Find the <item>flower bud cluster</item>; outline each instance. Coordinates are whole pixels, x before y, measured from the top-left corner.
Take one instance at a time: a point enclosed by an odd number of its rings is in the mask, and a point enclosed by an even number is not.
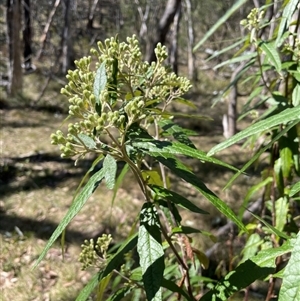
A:
[[[107,83],[98,92],[95,88],[96,71],[91,69],[91,57],[85,57],[75,62],[77,69],[68,71],[67,78],[69,83],[60,91],[69,99],[69,114],[75,121],[69,124],[67,136],[60,131],[51,135],[52,143],[60,146],[62,157],[83,156],[88,152],[104,152],[101,140],[104,134],[112,140],[109,148],[105,148],[105,152],[113,150],[116,146],[116,141],[122,141],[121,137],[125,137],[127,129],[134,123],[143,119],[147,122],[153,121],[153,116],[159,112],[152,107],[161,105],[164,107],[176,98],[187,92],[190,87],[189,81],[168,70],[163,64],[167,56],[166,47],[158,44],[155,50],[157,62],[148,63],[143,61],[137,38],[133,36],[128,38],[125,42],[119,42],[117,38],[111,38],[97,44],[98,49],[92,49],[91,53],[97,57],[96,69],[105,64],[105,71],[101,82]],[[86,138],[81,139],[82,135]]]
[[[105,265],[106,261],[108,257],[107,251],[112,240],[112,239],[111,235],[103,234],[102,236],[98,238],[96,244],[95,243],[93,239],[83,241],[85,242],[81,246],[82,250],[79,256],[79,262],[81,262],[83,270],[89,268],[87,267],[96,266],[102,269]]]
[[[257,32],[260,28],[260,25],[265,13],[262,9],[262,11],[259,10],[259,8],[253,8],[247,17],[247,19],[242,20],[240,23],[241,25],[245,27],[250,31],[254,28]]]

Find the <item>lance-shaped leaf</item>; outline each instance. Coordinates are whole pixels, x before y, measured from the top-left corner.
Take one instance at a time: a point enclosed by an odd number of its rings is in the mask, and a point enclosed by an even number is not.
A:
[[[167,157],[171,154],[178,155],[183,155],[201,160],[202,161],[211,163],[219,165],[228,168],[232,170],[238,171],[238,169],[222,161],[215,158],[210,157],[204,152],[179,142],[160,141],[152,139],[147,141],[143,139],[136,139],[132,141],[132,145],[139,149],[144,151],[151,156],[152,154],[154,157],[158,156]]]
[[[142,269],[143,281],[148,301],[162,301],[162,293],[161,289],[163,277],[164,269],[164,253],[161,241],[161,234],[157,211],[153,204],[149,203],[145,203],[141,211],[140,216],[140,225],[139,229],[137,250],[140,258],[140,265]]]
[[[103,162],[103,168],[105,175],[105,177],[106,185],[108,189],[112,189],[114,188],[116,175],[117,169],[117,165],[116,161],[112,156],[108,154],[105,158]]]
[[[223,214],[237,224],[239,228],[247,232],[246,228],[240,220],[234,213],[228,205],[219,198],[210,190],[206,186],[203,182],[199,180],[199,178],[186,167],[183,163],[173,156],[169,154],[167,158],[160,156],[154,156],[156,159],[167,167],[175,174],[194,186],[202,195],[214,205],[216,209],[217,209]],[[153,157],[153,152],[152,155]]]
[[[282,68],[281,65],[281,59],[278,53],[276,48],[275,48],[273,43],[260,42],[259,46],[266,54],[267,58],[270,62],[275,68],[279,74]]]
[[[78,213],[82,208],[88,199],[93,193],[100,183],[104,176],[104,172],[102,168],[101,170],[96,173],[90,178],[88,182],[82,190],[77,196],[72,203],[68,211],[55,230],[48,241],[41,254],[35,264],[33,268],[34,268],[39,264],[53,244],[60,235],[71,221]]]
[[[208,214],[208,212],[206,212],[184,197],[176,193],[163,187],[155,185],[150,185],[150,188],[160,197],[164,199],[174,203],[184,208],[196,213],[204,214]]]
[[[278,114],[272,116],[264,120],[258,122],[254,124],[230,138],[212,148],[206,155],[211,156],[220,151],[248,137],[264,131],[269,130],[274,127],[280,124],[300,120],[300,105],[299,107],[289,108],[285,110]]]
[[[105,69],[105,62],[103,62],[99,67],[96,72],[96,74],[93,88],[93,92],[96,100],[96,104],[100,105],[100,92],[105,88],[107,81],[107,79]]]
[[[300,232],[299,232],[295,241],[292,251],[291,257],[285,269],[283,276],[283,280],[279,296],[279,301],[287,301],[285,300],[294,301],[300,301],[300,272],[299,274],[300,268]]]

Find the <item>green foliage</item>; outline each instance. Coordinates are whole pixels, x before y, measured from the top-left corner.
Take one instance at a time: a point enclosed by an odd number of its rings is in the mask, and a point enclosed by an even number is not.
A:
[[[96,274],[80,294],[77,300],[85,300],[98,284],[98,300],[102,300],[106,291],[111,292],[107,300],[137,299],[164,300],[173,295],[178,301],[182,296],[187,300],[226,300],[235,293],[246,288],[255,281],[269,278],[274,282],[273,274],[283,278],[280,300],[299,298],[299,276],[288,277],[299,269],[299,233],[295,240],[297,228],[292,211],[293,206],[300,189],[296,179],[299,174],[299,123],[300,119],[299,94],[300,78],[299,73],[300,43],[291,32],[293,43],[289,43],[285,33],[296,7],[295,1],[286,1],[281,10],[286,20],[274,16],[275,31],[264,41],[261,32],[270,25],[264,17],[269,5],[269,1],[260,9],[254,9],[242,23],[250,31],[244,42],[243,52],[250,46],[252,52],[239,55],[219,66],[246,61],[245,67],[235,81],[244,77],[247,84],[253,83],[253,91],[241,115],[257,116],[251,126],[213,148],[208,154],[197,149],[189,137],[195,133],[179,126],[173,120],[174,113],[169,110],[171,102],[192,106],[190,102],[184,101],[182,97],[191,87],[188,80],[173,73],[164,65],[167,55],[165,47],[159,44],[155,50],[157,61],[152,63],[142,61],[138,42],[135,36],[120,43],[116,37],[98,43],[98,50],[93,49],[91,53],[96,59],[96,64],[89,56],[75,62],[78,69],[68,72],[69,83],[61,91],[69,98],[69,123],[67,135],[60,130],[51,136],[53,144],[59,145],[63,157],[74,157],[78,160],[91,153],[97,156],[96,162],[102,161],[101,169],[92,176],[81,190],[79,189],[69,210],[51,237],[36,264],[40,262],[48,250],[104,179],[107,187],[114,190],[114,203],[117,188],[129,168],[143,195],[143,204],[132,231],[116,250],[109,250],[110,236],[101,237],[96,243],[92,240],[83,244],[80,259],[84,268],[93,265],[97,270]],[[198,275],[198,266],[208,267],[208,260],[204,252],[194,247],[190,234],[203,231],[184,225],[178,206],[201,216],[208,213],[172,189],[167,171],[190,184],[218,209],[225,216],[236,224],[247,241],[239,263],[216,283],[210,281],[210,290],[199,296],[199,281],[203,287],[206,279]],[[182,160],[184,156],[223,166],[237,172],[230,181],[228,185],[260,157],[267,150],[271,151],[268,165],[262,173],[262,181],[251,188],[242,205],[247,206],[253,195],[263,189],[264,208],[265,216],[253,214],[256,219],[245,226],[240,220],[245,208],[241,208],[239,218],[229,206],[204,184]],[[252,158],[239,170],[211,156],[216,153],[246,138],[250,142],[258,137],[263,137],[262,144],[257,147]],[[222,22],[245,2],[238,1],[220,22]],[[279,264],[287,257],[293,252],[283,273]],[[261,115],[256,108],[267,103],[271,107]],[[119,162],[126,166],[116,180]],[[176,114],[185,117],[203,118],[203,116]],[[111,283],[113,274],[118,280],[117,284]],[[284,85],[283,93],[276,83]]]

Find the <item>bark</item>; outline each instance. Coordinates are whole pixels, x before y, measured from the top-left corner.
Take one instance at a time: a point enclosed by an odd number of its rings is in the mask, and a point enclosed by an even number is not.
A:
[[[7,0],[7,39],[9,55],[8,82],[8,93],[10,96],[14,96],[18,94],[22,89],[22,78],[21,55],[21,42],[20,38],[21,22],[21,8],[20,0]]]
[[[223,115],[223,134],[225,138],[227,138],[231,137],[236,134],[237,130],[237,103],[239,94],[238,91],[238,87],[239,73],[242,71],[246,64],[246,62],[242,62],[235,70],[232,74],[231,79],[232,85],[229,97],[227,115]]]
[[[62,60],[61,71],[64,75],[68,70],[70,65],[71,50],[71,46],[70,44],[71,38],[70,26],[71,18],[71,14],[70,10],[71,6],[71,0],[65,0],[63,1],[64,7],[64,24],[62,36],[62,54],[61,56]]]
[[[188,42],[187,44],[188,48],[188,75],[189,79],[196,80],[197,78],[195,70],[195,56],[193,52],[194,38],[194,32],[192,16],[192,12],[191,1],[189,0],[185,0],[186,10],[186,17],[188,33],[187,32]]]
[[[30,0],[23,0],[24,14],[24,24],[23,35],[24,49],[23,53],[24,61],[24,67],[26,72],[30,72],[34,70],[34,68],[32,65],[32,46],[31,48],[32,42],[32,36],[31,21]]]
[[[181,5],[179,5],[176,13],[174,18],[173,27],[172,37],[170,51],[170,64],[173,70],[177,75],[178,71],[178,37],[179,29],[181,14]]]
[[[170,26],[173,22],[176,12],[181,2],[181,0],[168,0],[163,14],[158,23],[158,25],[147,54],[146,56],[146,60],[150,62],[156,60],[156,56],[155,55],[154,50],[156,46],[159,42],[163,44],[165,43],[167,34],[169,30]]]
[[[90,7],[88,19],[87,25],[87,29],[90,30],[94,29],[93,23],[94,19],[94,13],[98,4],[99,0],[94,0],[91,6]]]

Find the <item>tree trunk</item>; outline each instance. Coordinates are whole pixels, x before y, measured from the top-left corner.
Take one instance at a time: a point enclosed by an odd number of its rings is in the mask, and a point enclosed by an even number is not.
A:
[[[237,128],[236,124],[237,120],[237,111],[238,89],[238,82],[240,77],[239,73],[242,71],[246,64],[246,62],[242,62],[235,70],[232,74],[231,79],[232,86],[231,89],[229,96],[228,109],[227,114],[223,116],[223,134],[225,138],[227,138],[231,137],[237,133]]]
[[[93,0],[92,6],[91,4],[90,6],[88,20],[87,24],[87,28],[88,30],[92,30],[94,28],[93,24],[94,18],[94,13],[98,4],[99,0]]]
[[[65,0],[63,1],[64,13],[64,24],[62,36],[62,60],[61,71],[64,75],[68,70],[70,66],[71,54],[71,47],[70,43],[71,39],[70,25],[71,13],[70,9],[71,7],[71,0]]]
[[[22,78],[21,55],[21,43],[20,39],[21,21],[21,7],[20,0],[7,0],[7,38],[9,55],[8,82],[8,93],[10,96],[14,96],[18,94],[22,89]]]
[[[31,45],[32,41],[31,18],[30,4],[30,0],[23,0],[24,12],[24,24],[23,35],[24,49],[23,53],[24,61],[24,67],[26,72],[32,72],[34,69],[32,65],[32,49]]]
[[[178,71],[178,37],[179,29],[181,14],[181,5],[179,5],[176,13],[174,18],[173,27],[172,37],[170,51],[170,64],[173,70],[177,75]]]
[[[191,1],[189,0],[185,0],[186,10],[186,15],[185,13],[187,23],[188,37],[188,44],[187,42],[188,50],[188,78],[194,80],[198,79],[197,78],[195,70],[195,56],[193,52],[194,38],[194,30],[193,25],[192,14]]]
[[[154,51],[154,50],[156,46],[159,42],[163,44],[165,43],[166,37],[169,30],[170,26],[173,22],[176,12],[181,2],[181,0],[168,0],[166,5],[165,10],[158,24],[156,32],[151,42],[148,52],[146,56],[146,60],[150,62],[152,61],[156,61],[156,57]]]
[[[50,13],[46,24],[44,28],[44,30],[42,36],[40,40],[41,40],[41,47],[38,53],[37,58],[38,60],[42,57],[43,51],[45,47],[51,23],[52,23],[54,15],[55,15],[56,10],[60,3],[60,0],[55,0],[55,2],[52,9]]]

